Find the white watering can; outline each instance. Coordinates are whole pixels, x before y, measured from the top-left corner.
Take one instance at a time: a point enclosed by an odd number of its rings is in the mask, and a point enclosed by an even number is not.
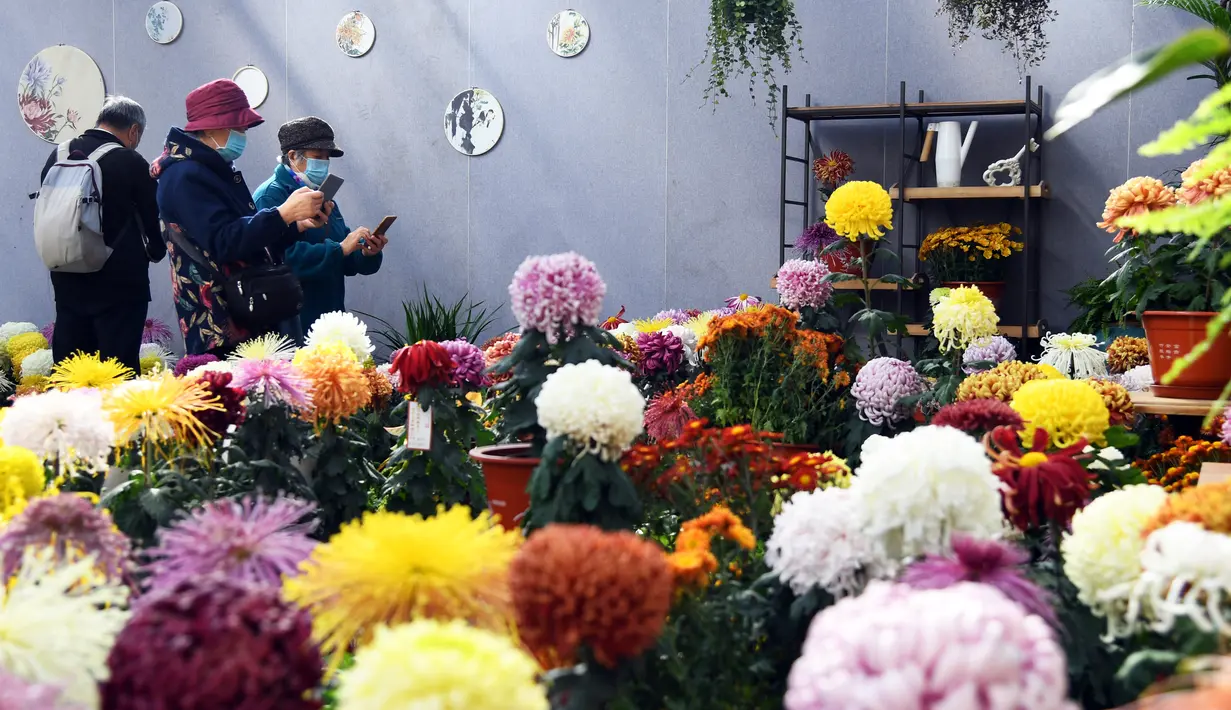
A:
[[[942,187],[960,187],[962,168],[967,157],[978,126],[977,120],[971,123],[963,141],[961,123],[954,121],[938,123],[936,162],[937,186]]]

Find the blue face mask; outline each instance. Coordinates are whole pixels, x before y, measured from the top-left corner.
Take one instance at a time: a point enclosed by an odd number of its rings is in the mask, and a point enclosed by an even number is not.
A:
[[[246,134],[231,130],[227,141],[224,146],[216,146],[216,150],[223,159],[228,162],[232,162],[238,159],[243,153],[246,147]]]
[[[310,187],[318,188],[322,185],[329,174],[330,170],[330,161],[325,159],[320,159],[306,158],[306,167],[303,173],[303,177]]]

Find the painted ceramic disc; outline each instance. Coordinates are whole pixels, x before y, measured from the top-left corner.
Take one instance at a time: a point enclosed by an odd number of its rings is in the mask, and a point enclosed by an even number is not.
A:
[[[444,128],[448,139],[455,149],[468,156],[478,156],[490,151],[500,140],[504,127],[504,115],[501,105],[494,96],[485,90],[474,88],[459,93],[447,106],[444,121]]]
[[[582,52],[588,44],[590,37],[590,29],[587,21],[579,12],[569,9],[556,14],[549,24],[547,35],[548,44],[552,51],[559,56],[567,58],[576,56]]]
[[[145,22],[147,33],[152,40],[160,44],[168,44],[177,39],[183,29],[183,16],[179,8],[172,2],[164,0],[153,4],[147,12]]]
[[[371,49],[375,40],[375,30],[374,25],[370,18],[361,12],[353,11],[344,16],[339,23],[336,30],[336,41],[339,48],[347,56],[356,58],[361,57],[368,53]]]
[[[43,49],[27,63],[20,74],[17,89],[18,107],[24,122],[35,135],[50,143],[59,143],[76,137],[93,125],[105,99],[105,88],[102,74],[96,63],[83,51],[73,46],[59,45]]]
[[[239,69],[234,75],[232,79],[245,93],[249,101],[250,106],[254,109],[262,105],[268,95],[269,84],[266,75],[257,67],[249,65]]]

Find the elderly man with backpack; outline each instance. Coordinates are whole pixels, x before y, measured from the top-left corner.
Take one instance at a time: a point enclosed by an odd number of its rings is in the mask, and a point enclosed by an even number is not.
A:
[[[150,175],[150,165],[137,151],[147,121],[142,107],[126,97],[108,96],[94,127],[53,150],[43,169],[34,213],[36,248],[50,270],[57,312],[51,350],[57,362],[79,351],[116,359],[138,372],[140,347],[150,299],[149,263],[161,261],[167,251],[160,232],[156,182]]]

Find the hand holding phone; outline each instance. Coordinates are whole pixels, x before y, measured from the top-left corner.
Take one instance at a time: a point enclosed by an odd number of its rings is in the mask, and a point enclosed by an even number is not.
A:
[[[326,178],[320,187],[320,191],[324,196],[324,202],[329,202],[333,200],[336,194],[344,182],[343,179],[331,173]]]

